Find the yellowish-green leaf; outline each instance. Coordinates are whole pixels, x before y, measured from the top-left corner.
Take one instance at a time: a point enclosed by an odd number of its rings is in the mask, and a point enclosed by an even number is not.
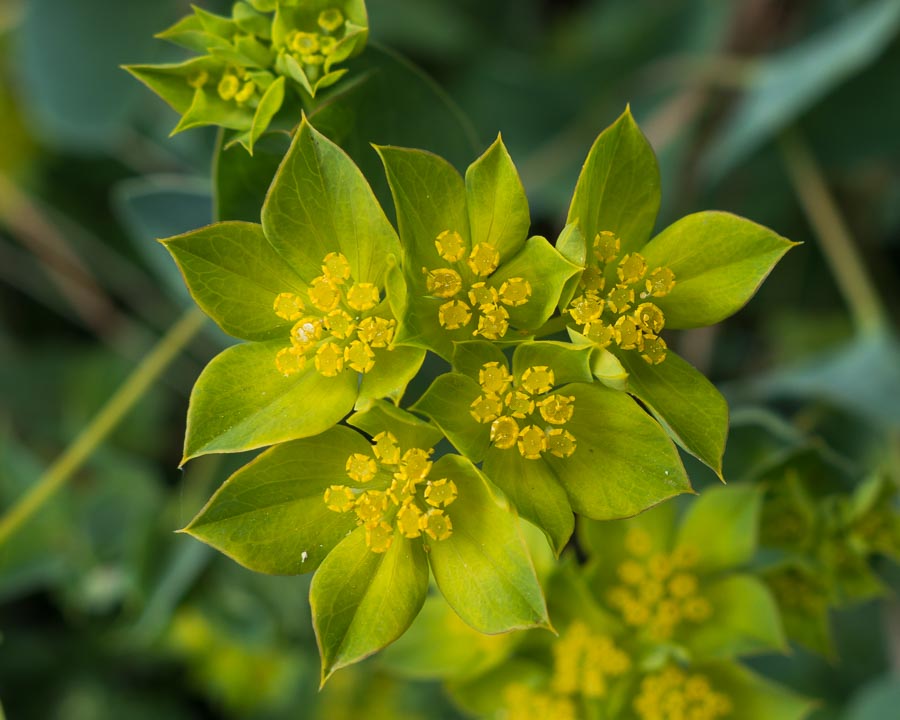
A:
[[[627,391],[639,399],[662,425],[676,443],[710,467],[721,478],[723,456],[728,429],[728,406],[721,394],[703,375],[670,349],[661,365],[650,365],[633,352],[622,352],[617,356],[628,373],[626,385]]]
[[[344,539],[327,557],[314,576],[310,589],[310,600],[314,628],[322,662],[322,684],[337,670],[361,660],[390,644],[406,631],[424,604],[428,587],[428,564],[420,541],[407,539],[397,531],[386,553],[373,553],[366,545],[366,528],[360,526]]]
[[[288,575],[310,572],[316,569],[328,554],[356,525],[356,518],[352,513],[340,514],[328,509],[322,496],[329,485],[346,483],[345,464],[351,453],[369,453],[369,445],[360,434],[341,426],[337,426],[317,436],[279,445],[265,452],[232,475],[218,490],[184,531],[254,571]]]
[[[465,178],[468,214],[473,246],[479,243],[487,243],[494,246],[500,254],[501,264],[517,253],[525,241],[530,225],[530,215],[525,191],[513,162],[500,137],[496,140],[481,157],[468,168]]]
[[[194,386],[189,404],[184,454],[184,461],[200,455],[217,452],[236,452],[315,435],[324,431],[339,421],[352,409],[357,396],[359,374],[347,370],[334,377],[325,377],[309,365],[304,372],[286,378],[275,366],[275,355],[289,342],[275,340],[237,345],[222,352],[207,365]]]
[[[458,498],[445,510],[453,522],[453,533],[448,539],[437,541],[427,540],[429,562],[437,584],[448,603],[465,622],[480,632],[492,634],[533,627],[550,627],[544,598],[519,527],[517,516],[499,503],[491,491],[483,475],[467,460],[457,455],[446,455],[436,462],[431,474],[435,477],[446,477],[454,481],[458,488]]]
[[[729,213],[708,211],[686,216],[663,230],[642,251],[649,267],[666,266],[675,273],[675,286],[671,293],[653,300],[664,311],[667,328],[688,328],[714,324],[735,313],[748,302],[782,256],[795,244],[765,227]]]
[[[629,108],[614,123],[600,134],[592,147],[579,177],[568,215],[567,223],[577,223],[585,241],[590,244],[599,231],[612,231],[622,240],[622,253],[640,249],[650,237],[660,205],[660,181],[658,165],[653,150],[633,119]]]
[[[307,286],[287,265],[265,238],[260,225],[242,222],[223,222],[160,241],[174,258],[195,301],[226,332],[244,340],[262,340],[280,337],[287,343],[291,323],[280,318],[274,313],[273,304],[278,294],[285,292],[304,293]]]
[[[341,149],[318,132],[304,119],[296,133],[293,143],[275,177],[262,210],[262,223],[267,237],[274,247],[301,276],[309,280],[321,274],[322,259],[330,252],[342,252],[349,262],[355,282],[370,282],[383,287],[389,254],[400,256],[399,240],[364,177],[354,163]]]

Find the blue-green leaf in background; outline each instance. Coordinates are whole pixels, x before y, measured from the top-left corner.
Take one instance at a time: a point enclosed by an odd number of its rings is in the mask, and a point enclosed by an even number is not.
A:
[[[895,36],[900,25],[900,4],[894,0],[877,0],[862,5],[847,15],[843,21],[794,46],[761,61],[752,78],[749,89],[741,100],[721,134],[709,147],[704,162],[708,177],[713,180],[721,177],[835,88],[877,58]]]

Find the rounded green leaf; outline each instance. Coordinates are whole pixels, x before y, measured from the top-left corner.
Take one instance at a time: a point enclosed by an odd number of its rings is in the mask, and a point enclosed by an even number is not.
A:
[[[398,228],[404,251],[404,262],[413,288],[420,291],[425,285],[425,278],[421,271],[423,267],[432,268],[443,264],[435,245],[436,236],[448,229],[459,233],[467,247],[472,247],[466,203],[466,188],[462,177],[450,163],[438,156],[426,151],[392,147],[376,147],[383,164],[395,205]]]
[[[525,241],[530,225],[530,217],[527,198],[517,171],[499,135],[496,140],[481,157],[466,170],[465,183],[472,246],[484,242],[492,245],[500,252],[501,264],[516,253]]]
[[[120,64],[136,60],[158,58],[159,43],[152,39],[152,30],[170,23],[178,11],[178,4],[172,0],[142,3],[121,3],[108,0],[80,0],[76,3],[56,0],[30,0],[18,3],[1,2],[5,37],[10,38],[5,47],[6,66],[15,71],[16,101],[27,110],[29,137],[42,138],[42,144],[84,155],[99,151],[112,152],[128,141],[145,97],[138,85],[120,71]],[[5,123],[4,143],[14,142],[9,125]],[[7,106],[3,117],[7,122],[15,113]],[[12,91],[14,82],[11,77],[4,82],[5,89]]]
[[[160,241],[174,258],[195,301],[225,332],[244,340],[263,340],[287,336],[291,323],[278,317],[273,310],[273,303],[277,295],[284,292],[305,293],[306,285],[287,265],[265,238],[260,225],[241,222],[224,222]]]
[[[787,646],[777,605],[769,590],[759,579],[749,575],[735,574],[702,585],[702,596],[708,600],[713,610],[712,616],[684,633],[683,644],[690,650],[692,662],[731,658],[749,654],[768,652],[785,652]]]
[[[490,480],[504,492],[521,516],[541,529],[544,533],[555,554],[559,556],[570,538],[574,529],[574,517],[567,494],[556,475],[546,462],[525,459],[520,453],[491,448],[485,453],[483,470]]]
[[[574,397],[574,414],[565,427],[577,439],[577,449],[569,458],[558,458],[548,453],[539,461],[548,463],[567,491],[574,510],[590,518],[606,520],[632,516],[669,498],[692,490],[677,450],[658,423],[648,415],[627,395],[598,385],[575,383],[565,387],[563,392]]]
[[[345,427],[337,426],[317,436],[279,445],[263,453],[231,476],[217,491],[184,531],[254,571],[288,575],[310,572],[316,569],[328,553],[357,525],[354,515],[336,513],[328,509],[323,499],[324,492],[331,485],[346,482],[344,469],[347,458],[354,453],[369,453],[369,445],[361,435]]]
[[[567,223],[577,223],[585,241],[590,244],[599,231],[611,231],[621,239],[623,253],[639,249],[647,242],[653,229],[660,204],[660,179],[657,161],[653,150],[633,119],[629,108],[616,121],[599,135],[590,151],[578,180],[568,214]]]
[[[550,627],[544,598],[519,527],[517,516],[499,503],[490,490],[484,477],[468,460],[456,455],[446,455],[435,463],[431,476],[448,477],[458,486],[458,497],[446,511],[453,524],[453,534],[445,540],[433,541],[426,539],[429,561],[437,584],[448,603],[465,622],[480,632],[492,634],[533,627]]]
[[[702,461],[722,478],[722,462],[728,430],[728,406],[723,396],[702,374],[670,349],[664,361],[657,365],[649,365],[634,352],[620,352],[617,356],[628,373],[626,390],[644,404],[678,445]]]
[[[686,216],[665,229],[645,246],[642,252],[649,267],[666,266],[675,274],[675,288],[667,295],[653,300],[664,313],[667,328],[686,328],[712,325],[733,314],[747,303],[782,256],[795,244],[765,227],[729,213],[709,211]]]
[[[749,562],[755,553],[757,545],[759,518],[763,492],[761,487],[749,485],[730,485],[726,487],[712,487],[705,490],[689,507],[678,531],[677,546],[689,547],[697,553],[696,569],[702,572],[712,572],[733,568]]]
[[[359,527],[347,536],[327,557],[314,576],[310,589],[310,601],[314,628],[322,662],[322,684],[337,670],[361,660],[383,648],[404,633],[419,612],[425,600],[428,587],[428,565],[421,542],[407,539],[397,532],[389,549],[384,553],[373,553],[366,545],[366,527]]]
[[[371,282],[383,287],[389,254],[399,256],[400,246],[395,233],[361,172],[340,148],[315,130],[304,117],[291,146],[274,179],[262,210],[262,223],[268,240],[301,277],[309,280],[321,274],[322,259],[330,252],[343,252],[350,264],[352,277],[358,282]]]
[[[312,368],[287,378],[275,367],[275,355],[287,342],[275,340],[266,342],[242,344],[227,349],[214,358],[202,372],[192,391],[188,411],[184,456],[185,461],[203,454],[218,452],[237,452],[318,434],[340,421],[352,408],[357,396],[359,374],[347,370],[332,378],[322,376]]]

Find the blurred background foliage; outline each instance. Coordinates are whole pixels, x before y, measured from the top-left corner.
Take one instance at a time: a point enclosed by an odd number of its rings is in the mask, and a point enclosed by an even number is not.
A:
[[[581,161],[594,138],[628,103],[660,156],[664,201],[659,227],[698,209],[736,211],[806,244],[783,260],[751,305],[723,326],[680,334],[674,346],[723,388],[735,407],[726,463],[727,480],[757,479],[798,448],[815,447],[858,483],[879,466],[896,478],[900,419],[900,353],[895,336],[900,278],[900,0],[370,0],[372,41],[407,56],[436,80],[437,86],[404,65],[380,102],[385,112],[359,121],[323,116],[335,134],[435,149],[464,166],[501,131],[528,189],[536,231],[553,238],[561,225]],[[107,718],[458,718],[437,685],[393,680],[378,658],[338,674],[322,694],[316,691],[318,665],[306,598],[308,578],[257,577],[174,530],[184,525],[241,458],[202,458],[177,471],[188,391],[203,363],[230,340],[207,325],[63,490],[0,550],[0,717],[87,720]],[[174,265],[153,240],[211,222],[215,132],[198,130],[166,138],[177,117],[118,65],[174,60],[181,56],[151,36],[190,11],[182,0],[0,0],[0,507],[7,508],[65,448],[189,303]],[[872,720],[893,716],[899,698],[900,614],[895,600],[875,599],[830,612],[834,657],[826,660],[798,646],[790,657],[756,659],[753,667],[819,700],[816,719]],[[889,564],[877,563],[882,582],[897,590],[900,576]],[[699,487],[713,479],[695,462],[688,466]],[[360,142],[353,155],[366,167],[368,146]],[[228,3],[207,0],[204,8],[226,12]]]

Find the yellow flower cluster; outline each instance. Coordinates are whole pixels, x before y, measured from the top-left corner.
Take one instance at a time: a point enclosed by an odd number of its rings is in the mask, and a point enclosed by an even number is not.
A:
[[[556,696],[549,693],[537,691],[521,683],[512,683],[505,688],[503,697],[505,709],[504,717],[510,720],[546,720],[550,718],[554,720],[577,720],[578,714],[574,703],[570,698],[563,696]]]
[[[729,716],[733,710],[733,705],[728,696],[714,690],[705,676],[698,674],[689,674],[674,666],[670,666],[659,673],[645,677],[642,682],[640,692],[634,701],[634,709],[641,720],[716,720]]]
[[[500,262],[499,251],[489,243],[478,243],[467,253],[466,244],[458,232],[447,230],[438,235],[435,241],[437,251],[441,258],[453,267],[423,268],[428,295],[447,300],[438,308],[438,319],[441,326],[449,330],[465,328],[474,322],[473,336],[480,336],[488,340],[498,340],[505,336],[509,328],[509,316],[508,307],[517,307],[527,303],[532,293],[531,284],[525,278],[513,277],[506,280],[497,287],[489,283],[489,278],[496,270]]]
[[[536,366],[526,369],[517,383],[505,366],[497,362],[484,364],[478,373],[482,394],[471,404],[470,413],[479,423],[490,424],[490,441],[493,446],[504,450],[516,447],[525,459],[540,459],[543,453],[548,452],[557,457],[567,458],[576,451],[576,439],[570,432],[562,427],[572,418],[575,397],[550,393],[555,383],[554,371],[546,366]]]
[[[651,637],[657,640],[669,639],[682,622],[698,623],[708,619],[713,611],[709,601],[700,595],[697,576],[687,571],[696,563],[695,553],[688,548],[681,548],[670,554],[652,552],[652,540],[647,532],[638,528],[630,528],[624,542],[631,557],[618,565],[617,572],[621,584],[613,587],[607,594],[607,602],[620,613],[626,624],[635,627],[645,627]]]
[[[552,684],[554,691],[563,695],[581,695],[588,698],[603,698],[607,693],[607,678],[623,675],[631,666],[630,659],[626,653],[617,647],[609,636],[593,634],[585,623],[577,621],[571,624],[564,634],[553,646],[554,664],[554,673]]]
[[[245,68],[228,66],[216,82],[207,70],[200,70],[189,75],[186,80],[189,86],[196,89],[202,88],[211,82],[215,84],[216,92],[221,99],[227,102],[233,102],[239,107],[247,107],[254,108],[259,104],[261,88]]]
[[[417,538],[424,534],[436,541],[448,539],[452,533],[452,522],[444,509],[455,501],[458,495],[456,484],[447,478],[428,479],[433,464],[430,458],[433,453],[431,449],[411,448],[403,452],[394,434],[384,431],[373,438],[373,455],[355,453],[348,457],[345,468],[350,485],[331,485],[324,493],[324,501],[329,509],[337,513],[355,512],[358,524],[366,527],[366,543],[372,552],[385,553],[392,545],[395,528],[406,538]],[[419,489],[423,484],[425,489],[420,496]]]
[[[345,19],[341,11],[336,8],[321,10],[317,19],[317,25],[320,32],[306,32],[294,30],[287,34],[284,42],[285,48],[304,69],[308,76],[314,77],[326,60],[335,50],[339,40],[337,36],[345,24]],[[193,73],[186,78],[187,84],[193,88],[203,88],[212,81],[215,85],[218,97],[227,102],[233,102],[240,107],[248,106],[255,108],[260,100],[260,91],[266,89],[254,80],[252,72],[243,67],[228,66],[216,81],[206,69]],[[271,81],[272,76],[264,71],[260,73]],[[252,35],[245,38],[255,40]]]
[[[307,75],[316,74],[319,68],[335,50],[339,40],[336,36],[344,26],[345,20],[341,11],[336,8],[330,8],[320,12],[317,22],[318,27],[321,32],[306,32],[295,30],[289,33],[285,39],[285,46],[297,62],[303,65]]]
[[[388,348],[394,334],[395,320],[369,314],[381,301],[379,289],[373,283],[353,283],[351,276],[351,268],[345,256],[339,253],[330,253],[324,257],[322,268],[323,274],[312,281],[304,298],[294,293],[280,293],[274,301],[274,312],[282,319],[295,322],[291,332],[291,346],[279,351],[275,358],[276,368],[287,377],[303,370],[311,356],[317,372],[327,377],[335,377],[346,368],[362,373],[368,373],[375,365],[375,348]]]
[[[675,275],[668,267],[658,267],[649,271],[644,257],[637,252],[621,255],[621,240],[610,231],[597,233],[593,243],[593,262],[589,259],[580,282],[579,291],[566,310],[582,333],[604,348],[614,342],[620,349],[637,351],[646,362],[657,365],[666,358],[667,345],[659,335],[665,324],[663,310],[647,299],[666,296],[675,286]]]
[[[574,621],[553,647],[553,674],[550,687],[543,691],[536,690],[520,683],[514,683],[506,687],[504,693],[505,717],[517,720],[544,720],[549,717],[558,720],[576,720],[579,716],[576,703],[578,697],[595,699],[607,696],[607,678],[623,675],[631,668],[629,656],[616,646],[610,637],[593,633],[587,625],[580,621]]]

